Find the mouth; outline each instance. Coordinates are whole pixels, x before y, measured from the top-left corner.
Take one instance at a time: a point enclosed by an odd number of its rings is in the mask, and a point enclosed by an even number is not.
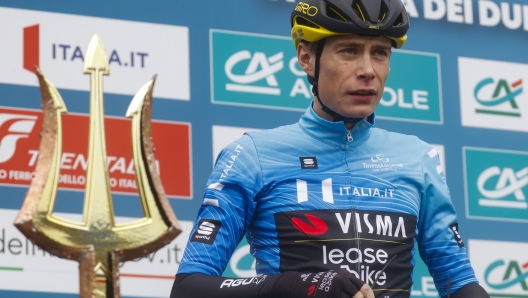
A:
[[[368,89],[370,90],[356,90],[348,93],[351,95],[368,96],[376,95],[378,93],[374,90]]]
[[[355,90],[347,93],[351,96],[352,99],[358,101],[369,101],[369,102],[375,98],[377,94],[377,92],[375,90],[371,89],[363,89],[359,90]]]

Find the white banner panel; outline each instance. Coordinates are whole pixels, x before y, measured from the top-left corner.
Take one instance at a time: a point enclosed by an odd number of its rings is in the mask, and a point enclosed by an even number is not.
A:
[[[528,132],[528,94],[523,87],[528,80],[528,64],[525,64],[460,57],[458,58],[459,72],[460,94],[462,125],[474,127]]]
[[[94,34],[98,34],[104,44],[110,68],[110,76],[104,79],[104,92],[133,96],[153,75],[158,74],[154,96],[163,98],[185,100],[190,100],[189,49],[189,38],[188,27],[175,26],[73,15],[6,8],[0,8],[0,61],[3,71],[0,72],[0,83],[38,86],[37,78],[31,71],[34,65],[39,65],[45,76],[58,88],[88,91],[90,86],[89,76],[83,74],[84,61],[88,44]]]

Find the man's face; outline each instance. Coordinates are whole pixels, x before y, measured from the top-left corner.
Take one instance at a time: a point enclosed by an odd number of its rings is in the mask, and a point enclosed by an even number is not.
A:
[[[345,35],[327,38],[320,60],[320,65],[318,85],[319,95],[324,104],[337,113],[347,117],[363,118],[369,116],[375,109],[381,98],[389,71],[389,66],[391,51],[391,41],[385,37],[369,37],[353,35]],[[315,55],[312,51],[309,62],[310,66],[305,71],[313,76],[313,72],[315,65]],[[328,119],[328,114],[322,112],[321,116]]]

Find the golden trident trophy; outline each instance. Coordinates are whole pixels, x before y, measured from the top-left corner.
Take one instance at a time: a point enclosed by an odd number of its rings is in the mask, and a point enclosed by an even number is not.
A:
[[[156,168],[151,132],[151,114],[152,96],[155,77],[142,87],[134,97],[125,116],[132,118],[132,145],[136,179],[144,217],[138,220],[122,224],[115,224],[107,160],[104,122],[102,76],[109,74],[109,67],[103,44],[98,36],[94,35],[88,47],[84,67],[84,74],[90,74],[90,127],[86,187],[82,222],[71,221],[52,215],[59,181],[59,170],[62,151],[62,137],[61,114],[67,112],[65,105],[56,88],[45,78],[36,66],[35,70],[39,80],[42,98],[43,122],[38,160],[32,181],[21,210],[15,221],[16,227],[29,239],[41,248],[58,257],[78,261],[80,274],[80,298],[105,297],[120,298],[119,263],[147,255],[166,245],[180,233],[181,229],[167,199]]]

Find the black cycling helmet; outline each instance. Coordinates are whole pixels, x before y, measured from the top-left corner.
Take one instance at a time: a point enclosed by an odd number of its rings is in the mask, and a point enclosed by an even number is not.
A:
[[[339,35],[353,34],[371,36],[384,36],[391,39],[393,47],[400,49],[407,39],[407,32],[409,28],[409,17],[401,0],[305,0],[296,5],[291,16],[291,35],[296,49],[300,41],[319,42],[315,58],[314,77],[308,76],[308,81],[313,85],[312,92],[317,98],[322,107],[323,111],[332,116],[334,121],[343,121],[347,123],[356,123],[363,118],[352,118],[343,116],[335,112],[323,104],[318,94],[319,61],[323,50],[326,38]]]
[[[293,41],[296,48],[300,41],[305,40],[311,42],[315,42],[330,36],[350,34],[381,36],[385,36],[393,41],[394,48],[401,48],[407,39],[406,33],[409,28],[409,17],[401,0],[305,0],[296,5],[291,16],[291,32]]]

